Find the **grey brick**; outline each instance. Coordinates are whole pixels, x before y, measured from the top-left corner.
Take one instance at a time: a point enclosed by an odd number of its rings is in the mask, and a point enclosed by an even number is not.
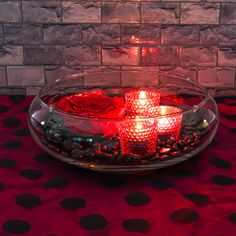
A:
[[[8,83],[9,86],[37,86],[44,85],[44,72],[43,67],[39,67],[23,66],[9,66],[11,67],[7,67]]]
[[[217,97],[227,96],[227,97],[231,96],[236,97],[236,89],[234,88],[228,89],[230,88],[221,88],[219,89],[214,91],[215,93],[213,94]]]
[[[26,95],[37,95],[41,89],[43,87],[27,87],[26,90]]]
[[[199,44],[199,27],[197,26],[183,25],[185,26],[162,26],[162,36],[161,43],[163,44],[188,45],[194,45]]]
[[[121,66],[117,65],[119,66],[112,66],[114,65],[110,66],[96,65],[92,65],[88,66],[83,66],[83,71],[84,73],[89,72],[89,73],[92,72],[103,71],[101,72],[105,71],[104,72],[110,71],[112,70],[119,71],[121,70]]]
[[[0,84],[1,88],[2,86],[6,86],[6,72],[4,67],[0,67]]]
[[[217,3],[181,3],[181,20],[180,20],[182,24],[218,24],[219,20],[219,11],[220,5]]]
[[[123,25],[122,28],[122,42],[125,44],[131,43],[136,44],[155,44],[160,43],[160,27],[156,25],[146,24],[145,25],[139,24],[133,24],[129,25]]]
[[[81,42],[81,29],[80,25],[65,25],[59,24],[61,25],[50,25],[44,26],[43,30],[44,32],[44,37],[45,43],[52,44],[77,44]]]
[[[3,44],[4,39],[3,36],[3,28],[0,24],[0,45]]]
[[[174,46],[160,46],[158,47],[143,47],[142,50],[142,65],[155,65],[162,66],[167,65],[174,66],[178,64],[178,47]]]
[[[234,87],[235,79],[235,69],[233,68],[226,68],[220,67],[217,67],[213,68],[202,68],[199,70],[198,81],[200,83],[207,87]]]
[[[103,86],[108,87],[115,86],[119,86],[121,85],[121,81],[120,68],[118,67],[114,67],[101,66],[97,67],[84,67],[84,71],[87,72],[91,72],[102,71],[105,73],[86,75],[84,78],[84,85],[87,86]],[[109,73],[106,72],[109,71]]]
[[[190,0],[163,0],[161,1],[168,2],[190,2],[190,1]],[[202,2],[207,0],[192,0],[191,0],[191,2],[201,2],[202,1]],[[219,2],[221,0],[215,0]],[[207,1],[211,2],[209,0]],[[226,0],[224,0],[224,1],[225,1]]]
[[[64,49],[64,56],[65,64],[68,65],[100,65],[101,63],[101,55],[100,51],[101,51],[100,47],[96,46],[65,46]]]
[[[62,51],[60,46],[27,46],[24,48],[25,64],[32,65],[51,65],[49,64],[56,65],[61,64],[63,63],[62,56]]]
[[[23,48],[19,46],[1,46],[0,49],[0,65],[19,65],[23,64]]]
[[[83,43],[94,44],[116,44],[120,42],[120,26],[116,24],[90,24],[86,25],[83,25],[82,27],[82,31]]]
[[[219,48],[218,51],[218,64],[221,66],[235,66],[236,64],[236,48],[234,47],[232,48]]]
[[[23,10],[23,17],[24,21],[29,22],[33,22],[52,23],[56,23],[61,21],[61,7],[60,2],[56,1],[23,1],[22,12]]]
[[[236,26],[234,25],[221,25],[219,26],[202,26],[200,33],[200,38],[201,44],[214,45],[232,45],[232,46],[236,44]]]
[[[236,3],[223,3],[221,9],[221,16],[220,23],[223,24],[235,24],[236,22]]]
[[[15,45],[24,44],[36,44],[41,43],[43,42],[42,31],[41,33],[41,28],[40,26],[32,25],[11,24],[10,24],[8,24],[4,26],[5,38],[6,43],[9,44],[17,44]]]
[[[139,48],[137,47],[128,47],[124,46],[122,47],[103,47],[102,52],[103,65],[138,65],[139,63]]]
[[[20,2],[18,1],[1,1],[0,4],[0,22],[20,22],[21,20]]]
[[[191,67],[160,67],[160,76],[161,74],[168,75],[172,76],[170,75],[181,77],[186,79],[190,78],[192,80],[196,81],[197,79],[197,68]]]
[[[139,15],[139,6],[137,2],[106,2],[108,3],[103,3],[102,8],[102,18],[103,22],[110,23],[138,23],[139,21],[140,16]]]
[[[7,96],[12,95],[26,95],[26,92],[25,88],[0,88],[0,95],[9,95]]]
[[[67,1],[69,2],[62,2],[63,14],[63,22],[68,23],[97,23],[101,22],[101,4],[98,2],[87,1],[73,2]]]
[[[141,5],[141,21],[144,23],[153,23],[172,24],[179,23],[180,11],[179,5],[178,3],[166,2],[142,2]]]
[[[182,46],[180,55],[181,65],[186,66],[216,66],[216,48],[214,47],[183,47]]]
[[[158,83],[158,75],[159,69],[155,67],[141,67],[143,66],[133,67],[123,66],[122,69],[123,69],[122,74],[122,86],[126,87],[127,86],[156,86]]]
[[[208,2],[219,2],[217,3],[222,2],[224,3],[229,2],[236,2],[236,0],[208,0]]]
[[[46,66],[45,69],[45,73],[47,82],[52,82],[58,79],[62,79],[66,76],[72,75],[75,74],[80,73],[82,69],[81,67],[76,67],[54,66]]]

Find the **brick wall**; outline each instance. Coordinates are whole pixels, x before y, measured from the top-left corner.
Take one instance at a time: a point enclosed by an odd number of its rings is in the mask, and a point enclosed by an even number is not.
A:
[[[125,1],[63,1],[58,0],[22,1],[0,1],[0,93],[25,94],[34,94],[46,83],[70,74],[77,73],[84,70],[92,70],[98,67],[136,67],[140,68],[147,67],[155,67],[161,72],[189,77],[214,90],[220,95],[229,94],[235,94],[236,42],[236,0],[206,0],[165,1],[137,1],[133,0]],[[108,84],[115,81],[107,81]]]

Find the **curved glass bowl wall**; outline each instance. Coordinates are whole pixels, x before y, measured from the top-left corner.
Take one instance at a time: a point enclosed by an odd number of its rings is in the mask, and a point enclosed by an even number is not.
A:
[[[29,125],[31,133],[36,142],[47,152],[58,159],[70,164],[101,172],[124,173],[132,173],[158,169],[179,163],[192,157],[204,149],[212,140],[217,130],[219,117],[217,107],[214,100],[201,85],[190,80],[159,73],[155,71],[117,71],[111,70],[73,75],[48,85],[42,89],[32,102],[29,112]],[[164,114],[156,113],[157,104],[147,107],[147,111],[137,116],[127,116],[125,95],[131,91],[159,91],[160,95],[159,106],[175,107],[176,113],[170,114]],[[89,101],[88,107],[91,106],[91,112],[76,114],[67,109],[61,110],[57,105],[61,98],[76,94],[96,94],[95,101]],[[166,131],[161,130],[161,120],[180,122],[179,127],[173,137]],[[139,134],[140,129],[134,128],[138,125],[145,126],[141,132],[142,138]],[[108,86],[109,81],[113,81],[118,86]],[[109,110],[112,103],[111,113]]]

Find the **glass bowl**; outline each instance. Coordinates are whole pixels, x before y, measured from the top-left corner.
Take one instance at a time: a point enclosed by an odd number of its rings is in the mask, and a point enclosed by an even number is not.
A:
[[[217,130],[219,119],[218,109],[214,99],[210,96],[205,88],[192,80],[169,75],[149,70],[145,71],[137,70],[108,70],[102,71],[81,73],[63,78],[45,86],[33,100],[29,110],[29,127],[34,140],[47,152],[56,158],[67,163],[95,171],[115,173],[135,173],[153,170],[177,164],[194,156],[205,148],[212,140]]]

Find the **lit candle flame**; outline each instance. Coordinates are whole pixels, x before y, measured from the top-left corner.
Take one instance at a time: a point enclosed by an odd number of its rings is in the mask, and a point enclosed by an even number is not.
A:
[[[142,99],[146,99],[146,92],[144,91],[140,91],[139,94],[139,98]]]
[[[135,126],[135,130],[142,131],[143,127],[143,125],[138,121],[136,121]]]
[[[139,94],[139,102],[143,107],[145,105],[147,101],[146,102],[147,97],[146,96],[146,92],[144,91],[140,91]]]
[[[166,106],[162,106],[161,108],[160,106],[160,115],[163,115],[161,116],[166,115],[167,111],[167,107]]]
[[[167,115],[168,111],[167,112],[167,107],[165,106],[160,106],[160,115],[163,116]],[[169,124],[168,125],[169,121],[168,118],[162,118],[160,119],[159,120],[159,125],[163,125],[168,126]]]

